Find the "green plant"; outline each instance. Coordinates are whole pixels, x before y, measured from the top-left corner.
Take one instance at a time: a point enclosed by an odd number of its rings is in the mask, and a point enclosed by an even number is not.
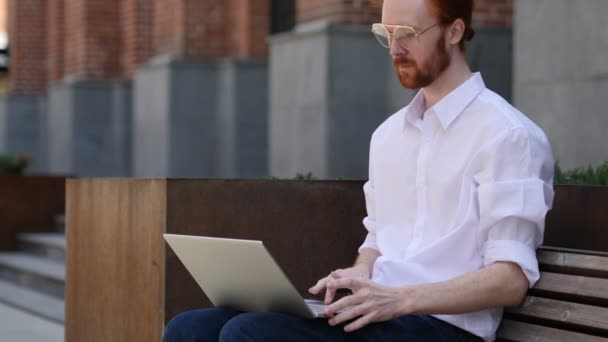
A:
[[[31,157],[27,155],[14,155],[0,154],[0,175],[21,175],[27,167],[31,161]]]
[[[559,165],[559,161],[555,163],[555,169],[554,184],[561,184],[584,185],[608,185],[608,161],[605,161],[594,169],[590,164],[586,167],[580,167],[567,171],[563,171]]]
[[[295,176],[294,180],[305,181],[311,181],[316,180],[316,177],[311,173],[313,172],[309,172],[305,174],[299,173]]]

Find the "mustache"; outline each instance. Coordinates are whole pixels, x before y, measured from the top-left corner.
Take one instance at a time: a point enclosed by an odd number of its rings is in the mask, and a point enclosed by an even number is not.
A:
[[[393,57],[393,62],[395,66],[415,66],[417,65],[415,61],[404,56]]]

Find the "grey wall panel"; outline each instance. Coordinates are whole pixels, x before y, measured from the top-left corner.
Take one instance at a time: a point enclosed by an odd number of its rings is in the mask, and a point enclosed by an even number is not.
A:
[[[133,147],[133,173],[135,177],[166,177],[169,172],[169,118],[168,114],[170,109],[170,69],[163,64],[159,65],[154,64],[138,69],[134,77],[134,86]]]
[[[49,155],[49,171],[55,173],[73,173],[73,155],[72,151],[73,129],[74,113],[73,109],[74,105],[73,94],[68,83],[57,83],[49,88],[48,94],[48,133]]]
[[[52,86],[49,91],[48,119],[49,161],[51,172],[75,174],[80,177],[126,177],[131,176],[130,144],[131,138],[130,124],[132,113],[130,81],[97,81],[76,80],[58,83]]]
[[[608,2],[601,0],[572,1],[564,0],[515,0],[514,48],[514,99],[516,106],[542,127],[548,135],[553,147],[556,158],[565,169],[599,163],[608,159],[608,140],[605,135],[608,130],[608,111],[605,104],[605,99],[608,94],[608,63],[606,63],[608,50]]]
[[[468,60],[472,70],[481,72],[487,87],[497,93],[510,102],[512,101],[513,47],[512,29],[508,28],[477,28],[475,36],[467,48]]]
[[[269,175],[268,168],[268,64],[264,62],[237,62],[234,86],[234,100],[236,113],[233,131],[235,132],[234,137],[235,174],[240,178],[257,178]]]
[[[329,50],[330,38],[326,31],[326,27],[309,27],[275,36],[271,39],[270,68],[269,158],[270,175],[289,179],[299,173],[312,172],[319,177],[327,177],[329,170],[327,163],[327,129],[329,73]]]
[[[210,64],[179,62],[174,62],[171,71],[169,122],[169,137],[170,141],[169,158],[169,176],[176,177],[215,178],[219,176],[216,170],[215,152],[217,148],[217,69],[216,64]]]
[[[5,153],[14,154],[25,154],[32,157],[32,161],[25,172],[30,173],[41,173],[46,171],[46,153],[44,137],[44,123],[43,119],[46,114],[46,96],[28,95],[19,95],[7,94],[0,97],[0,151]]]
[[[368,165],[369,143],[372,133],[385,119],[389,115],[386,102],[388,89],[387,79],[392,76],[386,66],[388,51],[379,45],[371,35],[367,27],[347,26],[333,26],[330,30],[331,39],[330,50],[330,72],[328,76],[329,88],[327,159],[330,177],[355,178],[368,178]]]

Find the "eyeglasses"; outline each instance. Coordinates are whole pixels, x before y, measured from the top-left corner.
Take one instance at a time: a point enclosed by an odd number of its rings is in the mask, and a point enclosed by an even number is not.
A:
[[[383,47],[390,48],[393,38],[403,49],[409,49],[416,45],[419,42],[420,38],[423,34],[439,24],[437,23],[418,33],[414,28],[408,26],[388,25],[377,23],[372,25],[372,31],[376,38]],[[389,31],[390,28],[393,32]]]

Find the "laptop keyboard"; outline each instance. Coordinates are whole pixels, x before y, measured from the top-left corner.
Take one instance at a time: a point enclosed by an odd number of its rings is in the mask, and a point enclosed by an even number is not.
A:
[[[320,316],[324,316],[324,311],[326,307],[326,306],[323,301],[308,299],[305,300],[306,303],[313,312],[314,313]]]

